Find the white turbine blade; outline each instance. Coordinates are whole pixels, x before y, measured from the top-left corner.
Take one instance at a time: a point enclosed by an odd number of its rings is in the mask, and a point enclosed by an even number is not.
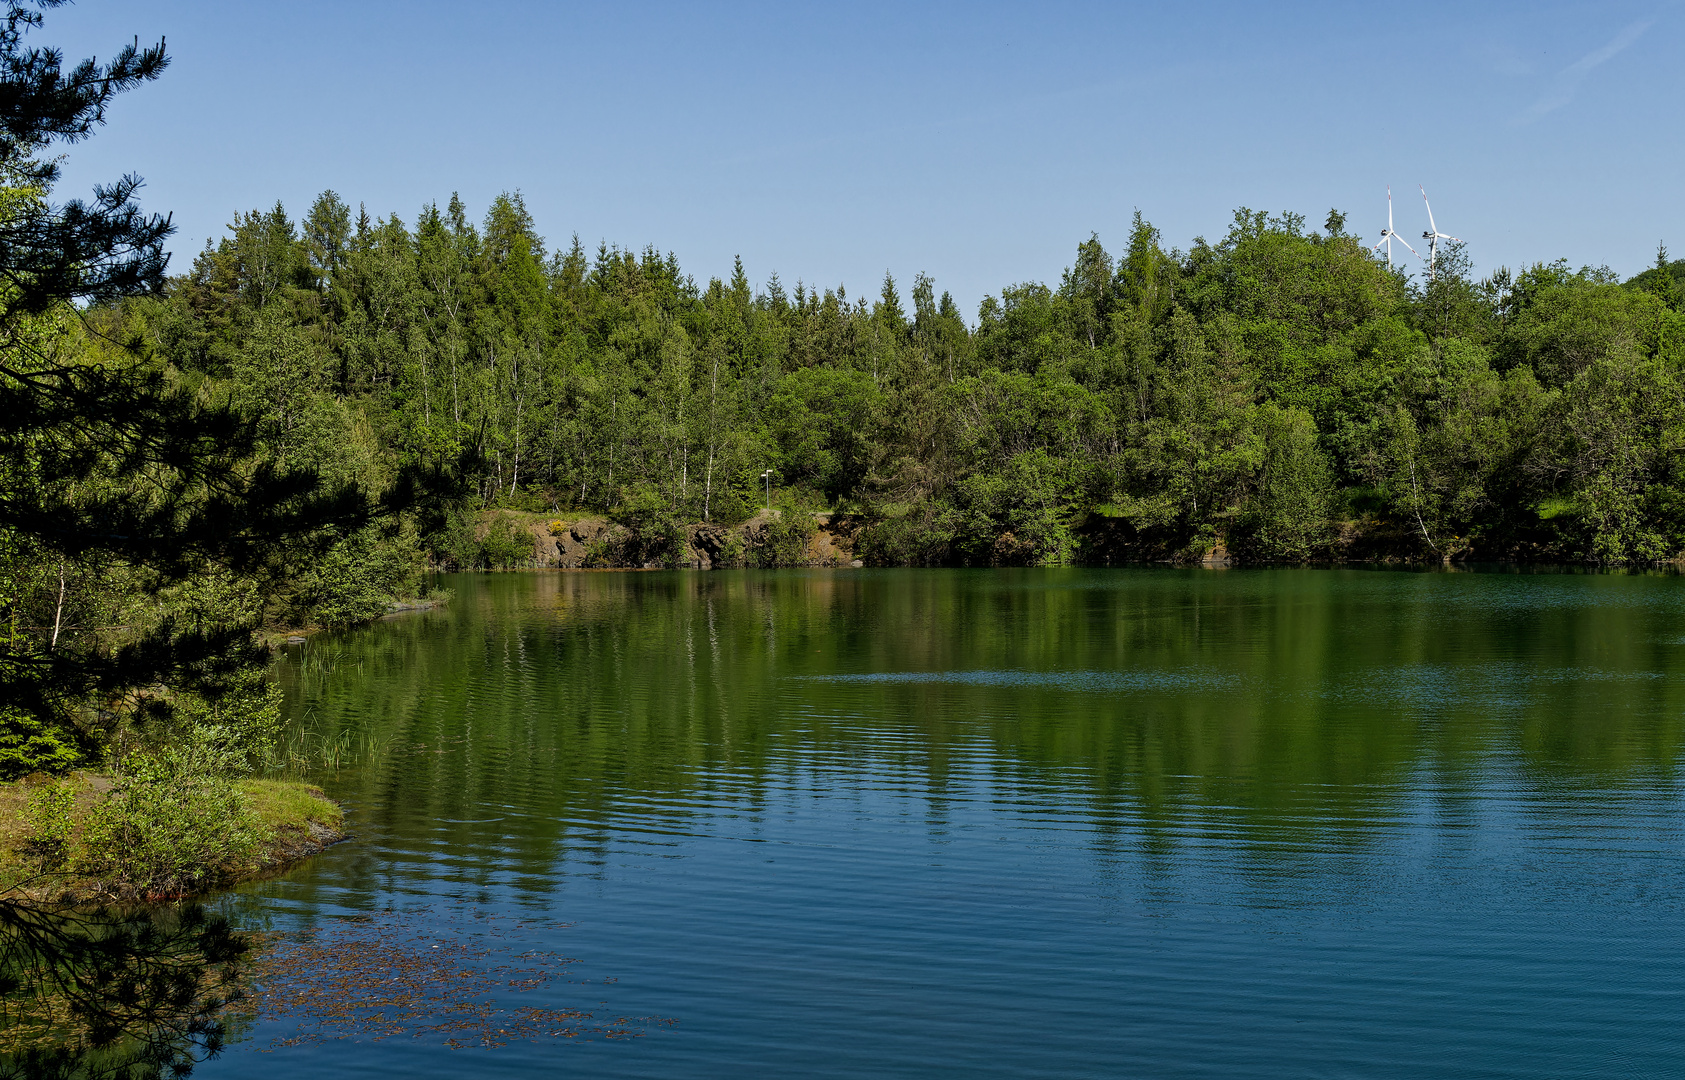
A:
[[[1419,190],[1421,190],[1427,212],[1430,219],[1430,227],[1436,235],[1437,233],[1437,226],[1434,220],[1431,210],[1431,206],[1425,193],[1425,189],[1419,185]]]
[[[1393,225],[1392,202],[1390,192],[1390,184],[1387,187],[1388,211],[1388,229],[1389,235],[1393,230]]]
[[[1417,252],[1402,237],[1398,237],[1399,242],[1419,258],[1419,259],[1423,257]]]
[[[1448,234],[1440,234],[1436,232],[1436,237],[1454,241],[1461,242],[1460,239]]]

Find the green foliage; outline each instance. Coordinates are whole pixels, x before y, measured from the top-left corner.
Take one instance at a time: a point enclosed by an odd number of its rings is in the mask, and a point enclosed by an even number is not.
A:
[[[414,582],[419,551],[441,566],[499,568],[529,565],[530,539],[497,512],[607,514],[617,526],[588,546],[586,565],[678,565],[692,524],[737,524],[759,511],[770,471],[780,498],[878,515],[858,541],[872,562],[1049,565],[1105,555],[1102,536],[1128,535],[1136,555],[1193,558],[1223,545],[1242,559],[1530,557],[1630,563],[1679,553],[1672,411],[1634,396],[1638,376],[1671,394],[1685,350],[1677,263],[1666,258],[1624,286],[1607,270],[1546,263],[1476,281],[1463,243],[1446,243],[1427,282],[1387,268],[1331,210],[1318,233],[1298,214],[1237,210],[1222,238],[1174,251],[1139,213],[1117,255],[1091,234],[1056,283],[1017,282],[984,299],[972,327],[929,277],[886,278],[868,296],[751,281],[742,263],[703,283],[683,272],[673,255],[569,242],[548,250],[519,195],[499,196],[476,223],[458,198],[421,207],[413,222],[355,214],[338,194],[325,191],[299,223],[281,207],[243,215],[163,297],[133,302],[111,317],[152,343],[173,374],[237,403],[256,427],[261,459],[368,492],[397,491],[420,469],[444,497],[396,527],[341,530],[309,553],[277,548],[261,617],[338,626],[369,618]],[[743,562],[794,560],[786,539],[756,541]]]
[[[434,533],[427,538],[427,555],[436,565],[457,569],[467,569],[485,566],[473,515],[459,507],[452,509]]]
[[[75,790],[71,785],[61,780],[41,787],[31,794],[25,808],[23,819],[26,831],[25,844],[28,852],[48,867],[57,867],[66,856],[72,836],[72,815],[76,802]]]
[[[811,514],[787,506],[764,524],[758,531],[752,532],[748,558],[756,567],[773,568],[805,565],[808,561],[809,544],[818,527]]]
[[[189,743],[127,760],[115,790],[91,812],[73,861],[75,871],[102,879],[118,895],[156,898],[182,895],[202,889],[248,866],[269,835],[234,781],[221,769],[226,749],[204,743]]]
[[[1073,463],[1039,449],[1017,454],[999,471],[977,473],[956,483],[948,516],[955,538],[954,547],[966,562],[978,565],[1059,565],[1069,561],[1076,547],[1075,525],[1077,508],[1072,472]]]
[[[619,553],[611,543],[609,537],[604,535],[587,544],[581,565],[586,568],[595,569],[609,568],[618,564]]]
[[[36,772],[61,773],[82,762],[84,755],[69,731],[13,705],[0,705],[0,780],[12,780]]]
[[[883,405],[883,397],[875,381],[866,372],[826,367],[801,368],[781,379],[768,407],[767,420],[780,450],[777,471],[786,483],[810,483],[832,500],[854,493],[865,479],[871,464],[873,449],[870,435]]]
[[[1563,391],[1562,425],[1554,431],[1556,456],[1563,462],[1576,511],[1567,532],[1584,556],[1605,564],[1676,557],[1685,547],[1685,519],[1681,518],[1680,492],[1685,481],[1685,387],[1675,362],[1624,350],[1593,361]]]
[[[747,566],[749,558],[748,549],[739,535],[733,533],[727,536],[719,552],[719,557],[714,560],[714,566],[720,568],[741,568]]]
[[[669,567],[676,566],[684,547],[685,537],[683,523],[670,504],[652,484],[638,484],[624,495],[614,514],[614,519],[625,527],[626,533],[618,545],[614,556],[621,562],[637,566],[653,564]]]
[[[241,776],[261,769],[270,763],[282,725],[281,714],[283,695],[279,685],[257,670],[248,670],[233,684],[214,696],[179,694],[167,719],[142,733],[158,753],[172,746],[192,746],[196,763],[221,776]]]
[[[178,306],[164,301],[168,217],[144,215],[132,200],[140,181],[131,176],[101,191],[93,204],[49,202],[59,170],[53,144],[90,135],[117,94],[158,76],[168,62],[162,46],[124,48],[108,66],[89,61],[66,73],[57,49],[24,47],[22,34],[42,22],[28,7],[11,6],[0,39],[0,90],[13,105],[0,118],[0,395],[0,608],[0,775],[65,768],[167,716],[178,702],[222,699],[265,660],[252,632],[285,605],[286,581],[375,515],[367,493],[385,489],[397,470],[375,467],[374,441],[320,385],[338,361],[309,316],[315,305],[293,303],[309,284],[282,210],[236,218],[236,235]],[[158,349],[165,342],[182,347],[171,357]]]
[[[1685,260],[1669,260],[1665,244],[1658,244],[1654,266],[1626,282],[1627,287],[1640,289],[1654,295],[1673,311],[1680,311],[1685,305]]]
[[[336,542],[315,561],[300,570],[288,584],[290,608],[288,621],[294,625],[341,627],[365,622],[384,614],[392,597],[412,592],[422,569],[413,542],[381,535],[373,526],[356,531]]]
[[[1331,468],[1320,446],[1314,420],[1302,409],[1264,404],[1257,409],[1254,422],[1263,439],[1264,453],[1255,495],[1249,500],[1240,530],[1242,541],[1235,547],[1265,559],[1303,561],[1326,553],[1330,537],[1330,503],[1333,492]]]
[[[1564,265],[1535,266],[1519,278],[1509,305],[1514,314],[1495,342],[1495,357],[1500,369],[1526,364],[1546,387],[1566,385],[1592,364],[1623,354],[1651,353],[1658,348],[1664,329],[1674,320],[1664,301],[1651,292],[1620,288],[1603,282],[1591,271],[1569,274]]]
[[[530,566],[533,562],[533,535],[516,522],[505,517],[498,517],[489,523],[484,537],[480,540],[478,565],[491,569],[507,570]]]
[[[906,514],[883,518],[863,529],[856,542],[856,553],[867,564],[877,566],[922,566],[941,565],[949,560],[954,538],[951,525],[946,516],[938,513],[936,507],[926,504]]]

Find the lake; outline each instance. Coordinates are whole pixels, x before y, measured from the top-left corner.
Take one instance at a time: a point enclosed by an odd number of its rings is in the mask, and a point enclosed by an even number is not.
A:
[[[1680,576],[1319,570],[1048,569],[509,574],[447,577],[452,603],[288,650],[279,667],[293,724],[357,760],[313,775],[346,807],[355,840],[221,900],[241,925],[275,935],[295,996],[196,1075],[224,1076],[1005,1077],[1599,1077],[1685,1074],[1685,799],[1685,581]]]

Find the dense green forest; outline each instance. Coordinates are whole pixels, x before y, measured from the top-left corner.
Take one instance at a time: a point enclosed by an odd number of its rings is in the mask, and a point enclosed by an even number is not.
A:
[[[488,562],[468,523],[489,506],[614,514],[633,521],[739,521],[757,507],[768,467],[787,506],[851,510],[868,520],[863,552],[877,564],[1018,564],[1194,558],[1219,547],[1248,560],[1515,558],[1612,564],[1672,558],[1685,548],[1679,261],[1622,284],[1610,271],[1546,263],[1473,281],[1461,244],[1441,256],[1434,277],[1390,272],[1332,212],[1319,233],[1300,216],[1239,210],[1223,238],[1171,251],[1140,214],[1116,256],[1091,236],[1057,283],[1007,284],[969,319],[928,277],[884,281],[871,297],[769,277],[756,287],[741,264],[702,285],[670,255],[569,242],[548,250],[518,195],[499,197],[477,226],[459,200],[422,207],[412,227],[395,215],[375,219],[328,191],[295,223],[282,206],[242,215],[163,292],[94,313],[112,337],[142,336],[173,371],[261,417],[270,455],[375,490],[406,466],[448,475],[454,496],[394,527],[371,524],[295,585],[311,606],[340,593],[389,591],[422,552],[438,566]]]
[[[154,546],[199,533],[182,506],[244,508],[226,548],[175,561],[90,547],[24,546],[11,566],[13,640],[96,657],[134,651],[135,630],[216,637],[198,665],[178,669],[205,700],[169,693],[173,712],[266,712],[251,655],[236,659],[253,627],[355,624],[416,593],[426,568],[520,564],[531,548],[485,528],[488,508],[608,515],[633,532],[639,562],[677,559],[688,522],[741,522],[759,508],[767,469],[787,510],[841,510],[860,525],[855,551],[879,565],[1010,565],[1200,559],[1216,553],[1243,561],[1522,559],[1621,565],[1674,558],[1685,548],[1685,379],[1679,308],[1685,263],[1658,251],[1656,267],[1632,280],[1559,262],[1474,280],[1461,244],[1443,253],[1432,278],[1388,270],[1332,211],[1319,232],[1298,215],[1237,211],[1223,239],[1170,251],[1140,214],[1116,257],[1091,235],[1056,284],[1013,284],[986,298],[971,321],[923,274],[906,291],[887,275],[873,298],[733,273],[700,284],[669,255],[571,242],[549,251],[517,194],[499,197],[476,225],[458,199],[422,208],[412,229],[395,215],[375,219],[328,191],[295,223],[283,207],[237,215],[227,236],[154,288],[41,313],[28,325],[67,369],[143,375],[227,430],[207,439],[184,489]],[[109,447],[67,487],[88,505],[156,503]],[[249,510],[264,484],[290,493],[293,509],[260,523]],[[134,677],[111,675],[131,695],[114,716],[161,707]],[[220,470],[256,486],[228,502],[208,476]]]
[[[498,198],[477,223],[456,197],[413,218],[372,217],[329,191],[295,222],[282,206],[235,216],[227,235],[171,277],[168,217],[139,208],[140,178],[126,175],[81,200],[54,202],[62,149],[94,135],[114,98],[161,76],[169,62],[162,42],[66,67],[58,50],[25,41],[62,0],[5,3],[0,21],[0,680],[0,781],[97,765],[109,790],[77,847],[130,896],[212,879],[257,825],[234,779],[275,766],[280,711],[263,632],[364,622],[423,589],[427,568],[519,564],[521,538],[488,529],[488,510],[612,517],[641,562],[677,562],[690,523],[739,523],[754,514],[768,473],[783,528],[822,508],[846,515],[856,552],[875,565],[1027,565],[1230,557],[1244,561],[1519,559],[1613,565],[1669,560],[1685,552],[1683,262],[1666,257],[1632,280],[1556,262],[1474,280],[1467,251],[1452,244],[1431,277],[1392,272],[1331,211],[1318,232],[1301,215],[1237,211],[1224,237],[1172,250],[1141,215],[1113,252],[1091,235],[1057,283],[1006,284],[969,317],[924,274],[865,295],[769,276],[757,286],[741,264],[703,284],[660,251],[545,243],[517,194]],[[80,1055],[128,1043],[134,1062],[182,1069],[220,1044],[218,984],[204,975],[243,949],[217,919],[54,937],[61,916],[0,884],[0,1017],[20,998],[67,995],[86,1044],[57,1058],[0,1059],[4,1075],[72,1075]],[[39,783],[26,855],[42,878],[71,871],[62,785]],[[178,1015],[135,1014],[133,989],[180,949],[194,956],[169,982]]]
[[[296,221],[283,206],[241,214],[177,276],[166,273],[167,219],[140,214],[131,177],[84,203],[53,204],[51,143],[87,137],[111,96],[158,75],[164,56],[65,100],[57,55],[23,49],[30,9],[10,8],[5,84],[40,114],[7,120],[0,241],[5,276],[0,403],[12,420],[0,442],[0,597],[6,616],[0,773],[108,757],[129,745],[179,745],[183,730],[255,762],[275,714],[254,629],[355,624],[420,591],[427,568],[519,564],[523,543],[486,528],[488,509],[610,516],[634,537],[638,562],[677,562],[688,523],[740,523],[757,510],[768,469],[781,507],[846,513],[856,554],[877,565],[1043,565],[1073,562],[1517,559],[1611,565],[1671,560],[1685,550],[1685,356],[1679,313],[1685,264],[1658,250],[1655,267],[1631,280],[1557,261],[1475,280],[1464,246],[1452,243],[1432,274],[1393,272],[1331,211],[1318,231],[1300,215],[1236,211],[1225,235],[1172,250],[1141,214],[1113,252],[1091,235],[1057,282],[1006,284],[969,318],[928,276],[883,280],[873,295],[749,275],[741,263],[704,284],[659,250],[545,243],[518,194],[498,197],[477,222],[459,199],[376,218],[327,191]]]

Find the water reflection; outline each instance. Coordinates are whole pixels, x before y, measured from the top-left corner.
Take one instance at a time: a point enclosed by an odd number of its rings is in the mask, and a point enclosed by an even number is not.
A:
[[[455,603],[290,652],[281,669],[296,722],[380,753],[321,781],[348,806],[357,836],[287,878],[243,891],[229,907],[242,924],[310,934],[342,917],[397,909],[423,921],[454,904],[577,927],[530,944],[577,957],[592,1000],[539,988],[531,1007],[676,1019],[639,1040],[568,1042],[567,1068],[580,1075],[1193,1076],[1666,1074],[1685,1065],[1676,1019],[1685,967],[1685,873],[1678,771],[1685,669],[1685,579],[1653,577],[1292,571],[1056,570],[503,575],[452,579]],[[461,1068],[385,1042],[335,1050],[338,1071],[450,1076]],[[549,1071],[554,1060],[510,1044],[494,1071]],[[240,1060],[241,1078],[285,1073],[280,1054]]]
[[[194,904],[148,908],[73,908],[12,897],[0,897],[0,1077],[28,1080],[81,1077],[134,1077],[188,1074],[197,1062],[218,1055],[230,1028],[226,1007],[241,997],[238,974],[248,943],[223,919]]]
[[[556,860],[600,830],[655,816],[666,830],[722,796],[756,806],[773,790],[882,777],[929,800],[936,821],[959,772],[1004,805],[1085,816],[1097,844],[1131,829],[1158,855],[1203,836],[1275,851],[1316,844],[1356,849],[1430,800],[1451,815],[1476,785],[1501,782],[1519,798],[1554,799],[1565,785],[1610,790],[1673,784],[1685,729],[1685,654],[1671,640],[1685,613],[1677,578],[1286,572],[1067,571],[511,575],[452,580],[459,598],[450,610],[403,617],[336,644],[355,658],[323,674],[296,653],[286,670],[293,711],[331,733],[369,734],[389,748],[384,759],[343,783],[401,832],[411,827],[464,875],[511,871],[541,888]]]

